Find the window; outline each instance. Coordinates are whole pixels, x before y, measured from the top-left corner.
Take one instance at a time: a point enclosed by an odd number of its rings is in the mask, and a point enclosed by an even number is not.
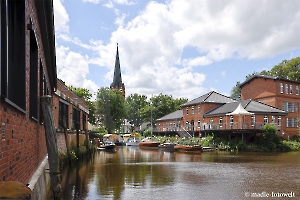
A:
[[[252,127],[254,127],[256,122],[255,115],[254,115],[252,116],[251,117],[251,123]]]
[[[282,122],[281,116],[278,116],[278,126],[281,126]]]
[[[283,83],[280,83],[280,93],[283,93],[284,88],[283,87]]]
[[[290,85],[290,94],[293,94],[293,85]]]
[[[298,119],[296,118],[286,118],[286,127],[290,127],[293,128],[298,127]]]
[[[82,113],[82,120],[83,130],[86,130],[87,129],[86,124],[86,115],[83,111]]]
[[[285,84],[285,93],[288,94],[289,90],[288,92],[289,87],[288,89],[288,84]]]
[[[299,86],[296,86],[296,95],[299,95]]]
[[[282,110],[289,112],[293,112],[298,113],[299,104],[297,103],[287,102],[283,102],[282,105]]]
[[[221,128],[223,124],[223,120],[222,117],[220,117],[219,121],[219,125]]]
[[[191,123],[191,130],[194,131],[194,120],[192,120]]]
[[[186,107],[186,115],[188,115],[188,107]]]
[[[192,114],[194,114],[194,106],[192,106],[191,113]]]
[[[68,115],[68,107],[69,103],[61,99],[59,101],[59,127],[62,128],[69,128]]]
[[[232,128],[234,121],[233,120],[233,116],[230,116],[230,125]]]
[[[73,110],[72,115],[73,115],[72,120],[72,129],[80,129],[80,110],[76,107],[73,106]]]
[[[38,89],[38,83],[39,85],[38,78],[38,49],[36,40],[35,35],[33,30],[30,30],[30,96],[29,113],[32,118],[38,120],[38,96],[39,98]]]
[[[264,125],[268,124],[268,116],[264,116]]]
[[[198,114],[200,114],[200,105],[198,105]]]
[[[199,130],[201,127],[201,123],[199,119],[198,122],[198,126],[197,124]]]
[[[272,124],[275,124],[276,122],[276,117],[275,116],[271,116],[272,120]]]
[[[1,94],[5,99],[5,101],[15,107],[19,110],[25,113],[26,111],[26,46],[25,11],[25,0],[12,0],[10,1],[1,1],[1,68]]]

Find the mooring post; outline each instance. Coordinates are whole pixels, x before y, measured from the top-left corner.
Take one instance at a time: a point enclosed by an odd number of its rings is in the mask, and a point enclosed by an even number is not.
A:
[[[89,140],[88,131],[87,129],[83,130],[85,131],[86,141],[86,145],[87,151],[90,151],[90,144]]]
[[[52,106],[52,97],[48,95],[46,96],[42,96],[41,98],[41,102],[44,120],[44,125],[48,155],[48,160],[49,164],[50,174],[51,183],[53,194],[54,199],[60,199],[61,191],[60,179],[59,164],[58,152],[57,143],[55,135],[55,130],[53,117]]]

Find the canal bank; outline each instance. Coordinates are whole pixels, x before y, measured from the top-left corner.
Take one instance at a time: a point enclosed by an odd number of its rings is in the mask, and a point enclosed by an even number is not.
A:
[[[49,170],[48,157],[45,157],[35,173],[34,173],[29,182],[28,185],[32,192],[31,196],[31,200],[35,200],[48,199],[47,197],[49,196],[50,188],[50,179]]]

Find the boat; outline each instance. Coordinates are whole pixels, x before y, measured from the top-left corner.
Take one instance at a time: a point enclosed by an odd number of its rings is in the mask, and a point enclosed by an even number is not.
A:
[[[146,141],[143,141],[139,143],[139,147],[158,147],[160,144],[160,142],[156,142],[148,141],[150,142]]]
[[[175,149],[180,152],[202,152],[202,148],[201,145],[195,145],[191,146],[185,145],[178,145],[174,146]]]
[[[161,144],[157,147],[161,150],[166,151],[173,151],[176,149],[174,148],[176,144],[167,142],[166,142]]]
[[[139,146],[140,140],[139,140],[135,138],[128,138],[127,143],[126,141],[126,146]]]
[[[139,143],[139,147],[144,148],[157,148],[160,144],[160,142],[153,142],[150,137],[150,139],[148,138],[146,138],[144,139]]]
[[[202,151],[205,152],[209,152],[214,151],[217,149],[213,147],[202,147]]]
[[[121,146],[126,146],[126,142],[122,141],[118,141],[114,142],[116,144],[114,145]]]
[[[106,142],[101,144],[100,143],[99,147],[96,148],[99,150],[115,150],[116,149],[116,145],[112,142]]]

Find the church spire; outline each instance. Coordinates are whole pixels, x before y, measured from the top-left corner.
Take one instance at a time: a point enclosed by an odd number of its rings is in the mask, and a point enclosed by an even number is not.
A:
[[[122,82],[122,79],[120,65],[119,55],[118,46],[118,42],[117,45],[117,49],[115,63],[114,74],[113,81],[110,86],[111,89],[120,89],[124,97],[125,97],[125,86]]]

